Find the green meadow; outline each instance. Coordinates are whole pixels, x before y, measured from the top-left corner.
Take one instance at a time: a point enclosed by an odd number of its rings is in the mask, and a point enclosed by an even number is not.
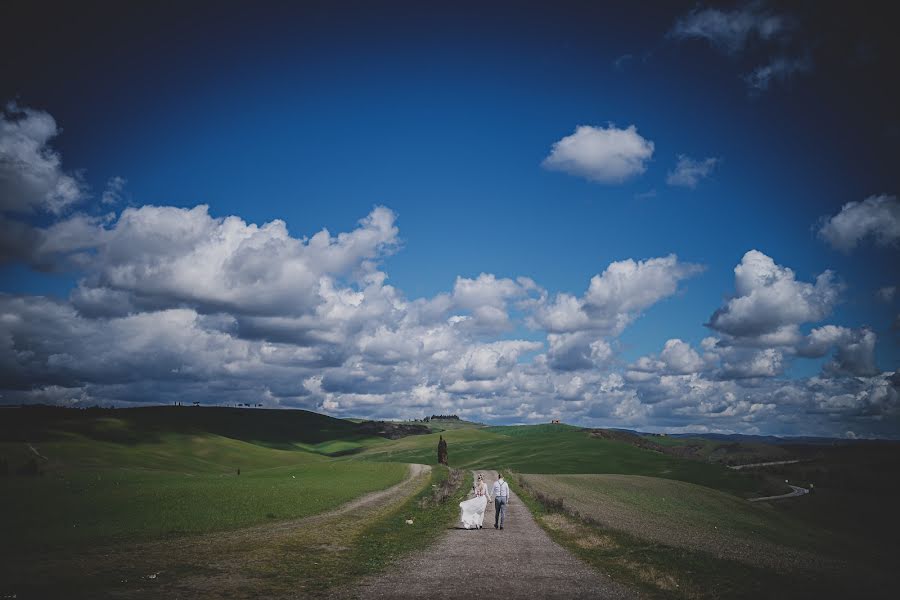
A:
[[[896,538],[886,544],[887,535],[872,530],[840,531],[848,516],[839,517],[839,522],[816,522],[798,517],[797,512],[807,510],[809,500],[828,505],[833,503],[832,489],[820,495],[771,503],[751,504],[730,495],[684,482],[636,476],[570,475],[513,475],[513,486],[552,539],[614,579],[638,589],[648,598],[708,599],[727,598],[893,598],[898,580],[892,561],[897,549]],[[882,513],[882,527],[897,532],[890,513]],[[859,494],[854,502],[856,511],[865,511],[869,501]]]
[[[816,550],[827,546],[834,538],[786,515],[766,503],[751,503],[722,491],[682,481],[637,475],[521,475],[522,482],[545,497],[562,499],[564,506],[573,512],[607,527],[627,532],[649,540],[741,558],[757,563],[774,559],[786,563],[789,558],[776,556],[780,548],[812,549]]]
[[[454,428],[428,435],[410,437],[366,449],[352,460],[410,461],[435,464],[438,435],[448,440],[450,466],[468,469],[491,468],[508,470],[518,492],[553,539],[613,578],[640,589],[650,597],[673,598],[827,597],[831,592],[877,597],[896,583],[887,564],[897,546],[897,520],[887,505],[900,499],[893,478],[886,476],[900,465],[896,447],[800,448],[691,438],[645,437],[662,448],[685,449],[685,457],[637,445],[639,441],[615,435],[605,437],[584,429],[557,424],[531,426]],[[784,480],[817,487],[813,495],[775,502],[749,503],[747,498],[788,492]],[[803,463],[737,471],[724,465],[791,458],[803,457]]]
[[[786,449],[782,447],[594,431],[558,424],[494,427],[454,420],[433,420],[427,423],[377,423],[337,419],[305,411],[178,407],[113,410],[3,409],[0,417],[0,517],[0,581],[39,596],[81,585],[86,564],[93,584],[83,588],[87,596],[131,584],[145,572],[166,570],[171,593],[181,593],[179,577],[202,572],[224,585],[238,577],[248,593],[290,594],[296,588],[318,596],[352,579],[381,570],[402,555],[422,548],[450,525],[475,468],[509,471],[514,487],[553,539],[612,577],[656,597],[795,597],[851,589],[854,581],[864,578],[870,591],[883,584],[885,555],[877,548],[896,547],[896,520],[884,520],[899,492],[890,475],[899,466],[894,446]],[[450,471],[442,467],[402,484],[402,492],[361,508],[350,519],[328,512],[355,498],[404,482],[411,463],[436,465],[438,437],[448,440]],[[746,498],[784,491],[783,480],[816,483],[816,494],[779,503],[749,503]],[[791,455],[802,457],[802,463],[748,471],[730,470],[722,463]],[[108,559],[124,547],[130,554],[130,566]],[[415,525],[396,528],[408,519]]]
[[[18,424],[5,418],[0,452],[13,474],[33,461],[41,475],[0,477],[0,507],[5,533],[0,540],[3,553],[61,547],[78,547],[122,541],[140,541],[239,528],[272,521],[299,518],[328,510],[366,493],[391,486],[405,479],[408,466],[396,463],[335,462],[322,453],[345,450],[348,445],[357,446],[368,438],[342,421],[300,411],[235,411],[188,408],[105,412],[91,415],[89,411],[52,412],[40,418],[6,409],[2,416],[20,417]],[[321,439],[332,434],[346,439]]]
[[[385,488],[401,481],[408,470],[404,465],[390,463],[366,465],[355,463],[336,464],[325,461],[300,460],[288,466],[244,469],[240,476],[187,468],[175,471],[150,469],[143,467],[64,469],[29,481],[16,478],[4,483],[0,511],[15,518],[5,524],[2,545],[5,551],[72,545],[134,541],[239,528],[277,519],[295,519],[328,510],[365,493]],[[52,455],[53,448],[41,448]],[[215,446],[215,438],[206,443]]]
[[[760,484],[755,478],[728,469],[722,465],[679,458],[640,448],[628,444],[591,435],[588,430],[560,424],[526,426],[458,428],[428,435],[411,436],[397,441],[368,448],[354,459],[436,464],[436,443],[441,435],[448,441],[450,465],[459,468],[483,468],[510,469],[521,473],[556,474],[595,473],[643,475],[684,481],[718,489],[742,496],[754,495]]]

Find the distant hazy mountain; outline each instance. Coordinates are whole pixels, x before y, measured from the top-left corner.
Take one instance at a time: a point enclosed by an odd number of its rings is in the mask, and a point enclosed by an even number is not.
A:
[[[756,435],[734,434],[702,433],[694,434],[689,433],[685,434],[669,434],[669,437],[682,438],[699,438],[722,441],[750,442],[783,445],[788,444],[849,444],[873,442],[886,440],[853,439],[807,436],[797,436],[785,437]]]
[[[728,434],[716,433],[683,433],[679,434],[665,434],[669,437],[682,439],[691,438],[698,438],[719,441],[750,442],[780,445],[791,444],[848,444],[897,441],[896,440],[854,439],[808,436],[793,436],[783,437],[767,435]],[[609,428],[617,431],[621,431],[639,435],[659,435],[652,433],[642,432],[634,430],[618,428]]]

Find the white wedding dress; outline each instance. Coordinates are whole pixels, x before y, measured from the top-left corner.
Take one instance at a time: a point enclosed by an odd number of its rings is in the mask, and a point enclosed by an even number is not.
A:
[[[481,490],[482,494],[474,497],[459,504],[461,511],[460,516],[460,520],[466,529],[478,528],[482,526],[488,499],[486,493],[486,486]],[[476,487],[476,493],[478,492]]]

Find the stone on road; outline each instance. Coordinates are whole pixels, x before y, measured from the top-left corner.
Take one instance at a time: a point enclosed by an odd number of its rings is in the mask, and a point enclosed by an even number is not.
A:
[[[504,530],[494,529],[494,508],[492,504],[487,505],[483,530],[466,530],[458,523],[433,545],[420,553],[403,558],[382,574],[369,577],[350,589],[343,590],[338,595],[345,598],[386,599],[426,598],[431,599],[456,599],[470,595],[480,598],[498,597],[507,600],[526,598],[580,599],[635,598],[637,593],[595,571],[550,539],[516,495],[511,492]],[[481,470],[490,491],[497,472]]]

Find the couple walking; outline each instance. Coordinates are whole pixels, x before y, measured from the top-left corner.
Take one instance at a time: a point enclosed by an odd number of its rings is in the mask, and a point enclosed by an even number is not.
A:
[[[507,506],[509,499],[509,486],[500,472],[497,481],[493,484],[490,497],[488,493],[488,489],[483,474],[479,473],[473,489],[473,497],[459,504],[461,510],[460,520],[466,529],[482,529],[486,507],[488,503],[493,503],[495,508],[495,528],[503,529]]]

